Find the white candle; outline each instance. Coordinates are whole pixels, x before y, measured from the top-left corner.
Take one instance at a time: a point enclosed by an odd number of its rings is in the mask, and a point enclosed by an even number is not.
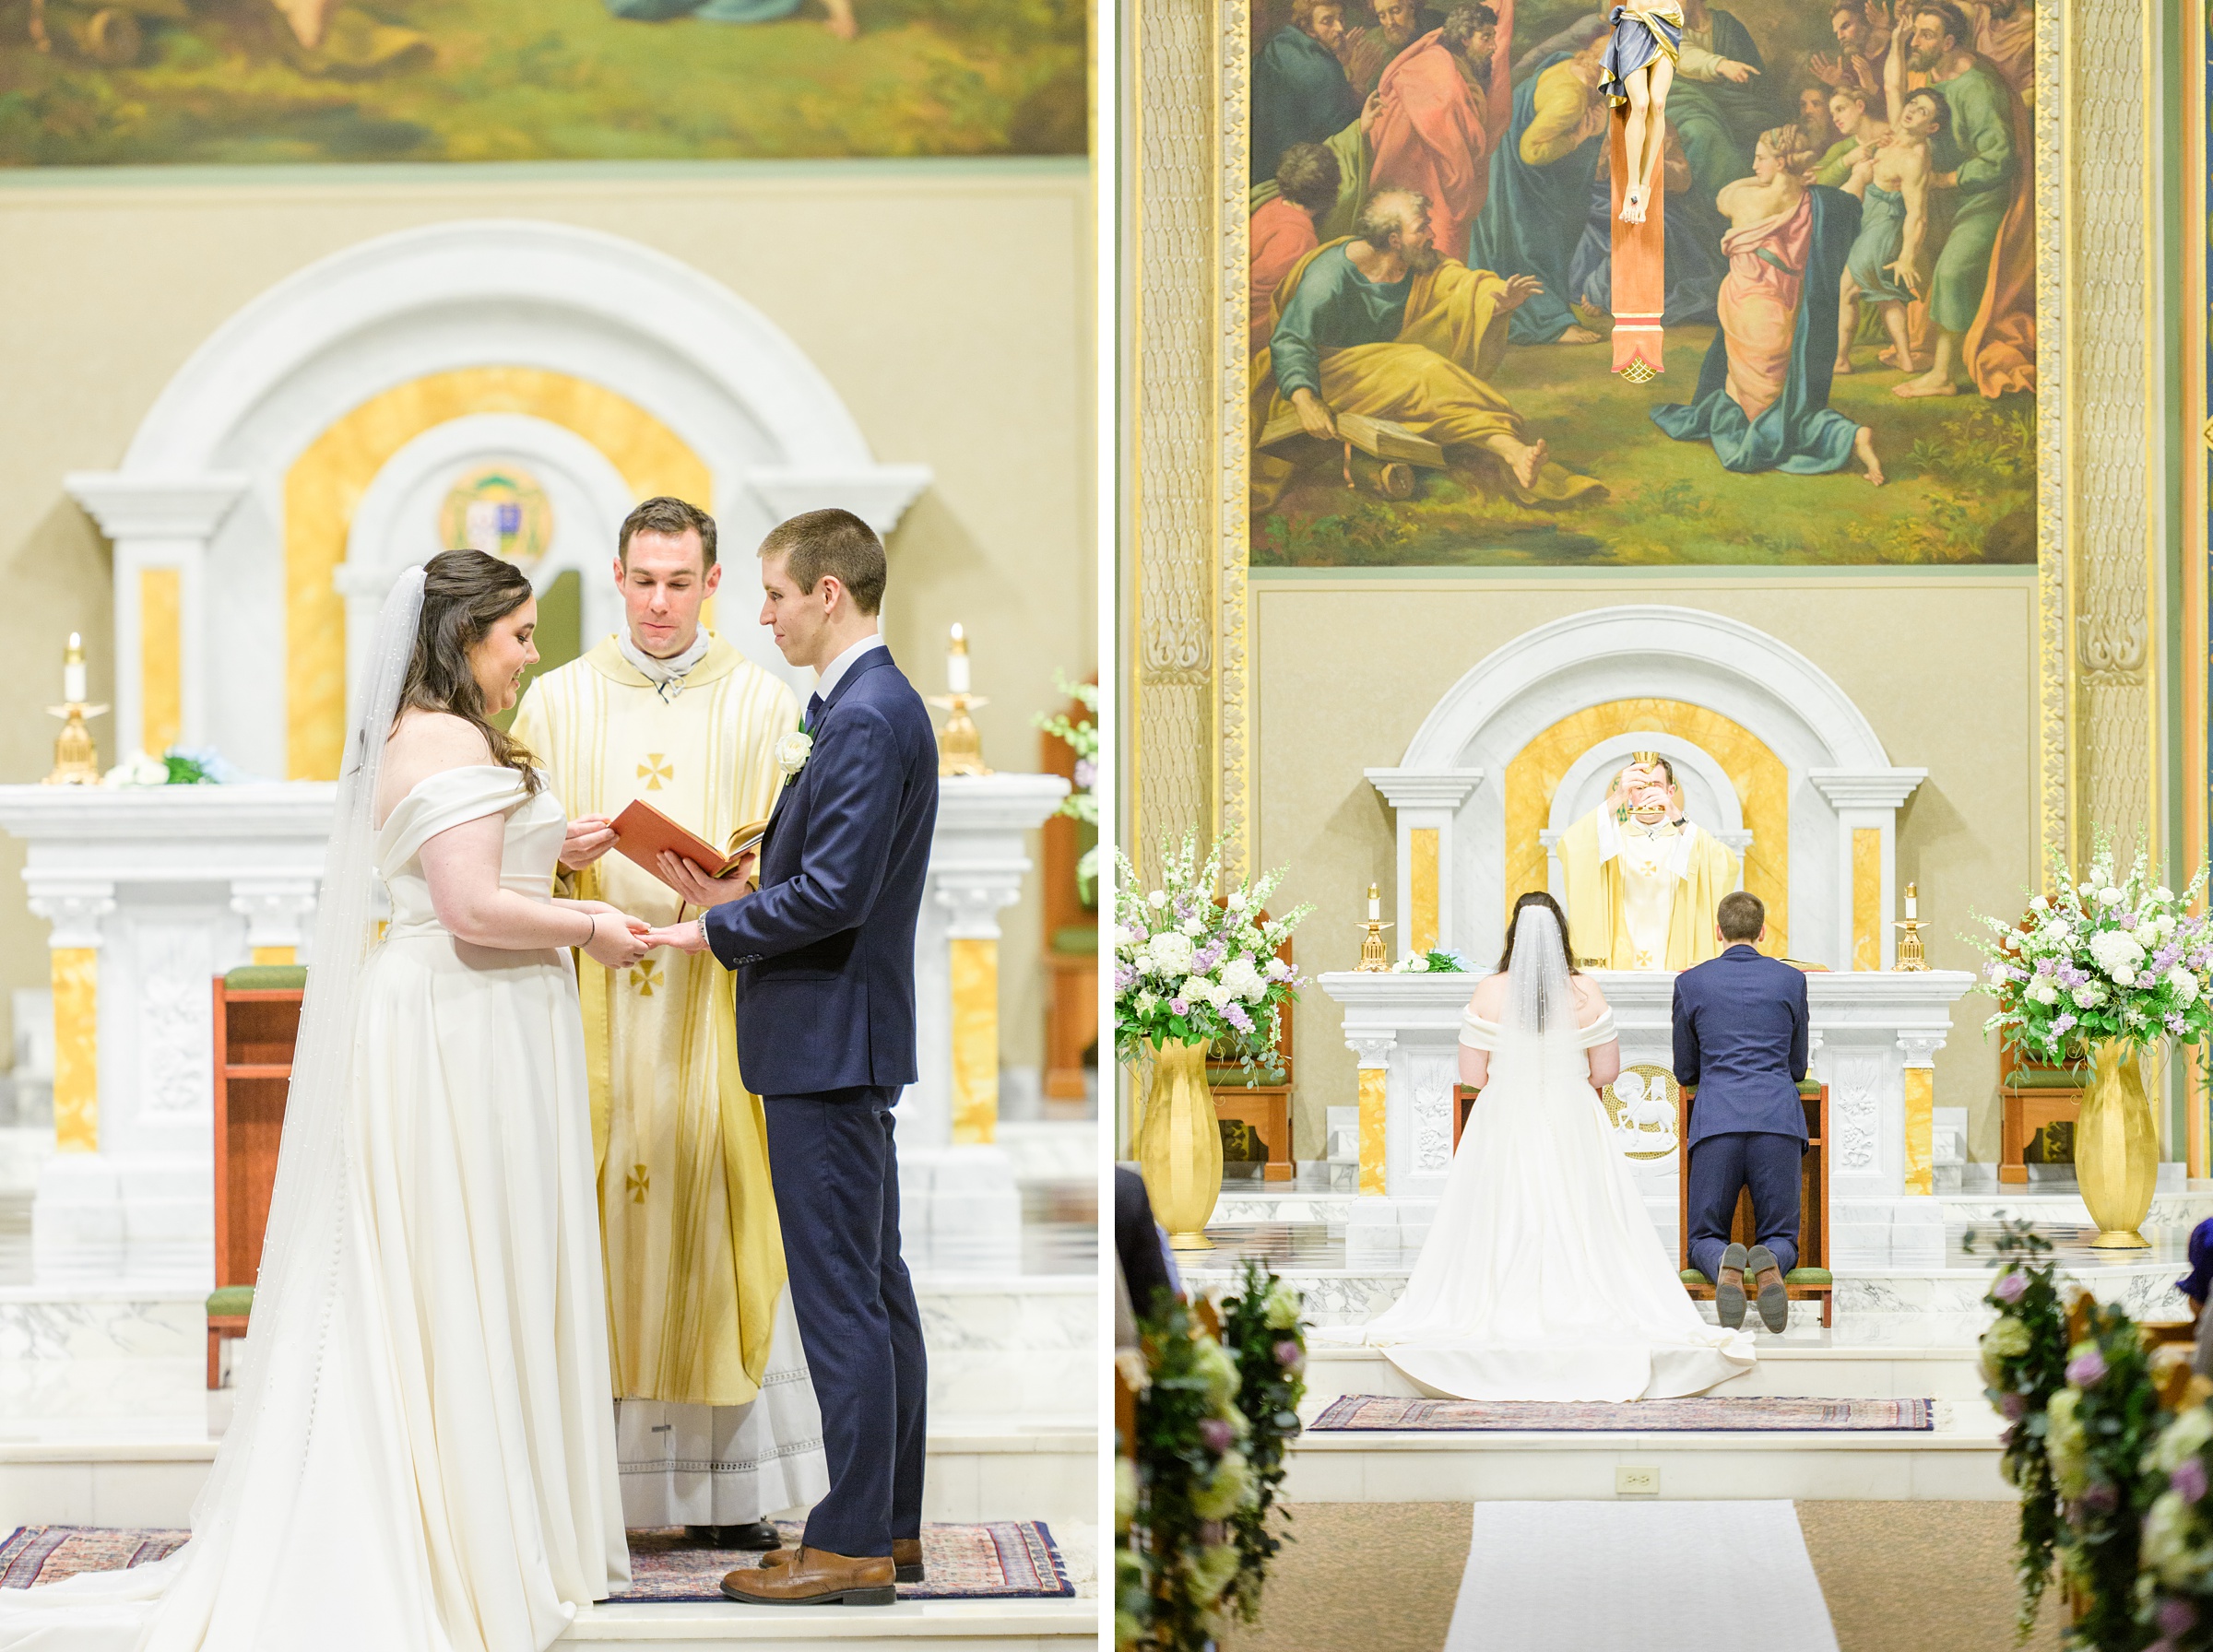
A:
[[[1917,901],[1916,894],[1917,885],[1909,883],[1905,899],[1905,914],[1907,919],[1913,920],[1917,918]]]
[[[951,629],[951,645],[947,665],[948,687],[952,694],[967,694],[970,690],[969,659],[963,627],[956,623]]]
[[[68,703],[81,703],[87,701],[86,670],[80,636],[73,631],[70,635],[65,654],[64,702]]]
[[[1377,885],[1371,884],[1369,892],[1367,918],[1370,923],[1379,921],[1379,891]]]

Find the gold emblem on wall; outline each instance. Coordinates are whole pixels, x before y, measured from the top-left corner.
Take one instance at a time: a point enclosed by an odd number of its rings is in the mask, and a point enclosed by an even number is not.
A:
[[[1661,1160],[1676,1150],[1681,1092],[1671,1069],[1656,1064],[1637,1064],[1625,1068],[1615,1081],[1601,1092],[1601,1098],[1620,1149],[1630,1160]]]
[[[528,473],[516,466],[490,465],[466,470],[448,492],[438,512],[439,542],[447,549],[475,549],[530,570],[543,558],[550,545],[552,527],[550,507],[544,492]]]

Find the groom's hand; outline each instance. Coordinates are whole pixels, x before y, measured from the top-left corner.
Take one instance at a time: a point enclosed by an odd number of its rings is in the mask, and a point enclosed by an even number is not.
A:
[[[657,857],[664,879],[688,903],[704,908],[728,903],[746,895],[756,864],[756,856],[748,854],[728,879],[709,878],[696,864],[666,850]]]
[[[617,834],[608,819],[598,816],[585,816],[569,820],[559,863],[569,870],[581,870],[594,864],[614,845]]]

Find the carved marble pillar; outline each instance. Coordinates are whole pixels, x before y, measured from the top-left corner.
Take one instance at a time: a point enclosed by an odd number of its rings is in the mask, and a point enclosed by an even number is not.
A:
[[[1934,1193],[1933,1159],[1934,1124],[1934,1056],[1947,1041],[1941,1034],[1917,1031],[1899,1033],[1897,1041],[1903,1058],[1903,1136],[1904,1193],[1926,1197]]]
[[[1393,1036],[1356,1036],[1345,1041],[1358,1057],[1359,1155],[1359,1192],[1363,1195],[1380,1195],[1385,1191],[1388,1117],[1387,1098],[1390,1062],[1398,1041]]]
[[[317,902],[318,879],[299,878],[243,878],[231,879],[231,911],[245,918],[251,960],[256,965],[287,965],[302,962],[301,954],[306,947]]]
[[[1483,769],[1423,770],[1401,768],[1368,768],[1364,775],[1394,808],[1396,823],[1396,864],[1401,873],[1396,892],[1396,933],[1401,938],[1402,955],[1409,956],[1436,948],[1465,948],[1469,938],[1457,932],[1455,888],[1457,867],[1463,857],[1454,829],[1458,812],[1485,777]]]

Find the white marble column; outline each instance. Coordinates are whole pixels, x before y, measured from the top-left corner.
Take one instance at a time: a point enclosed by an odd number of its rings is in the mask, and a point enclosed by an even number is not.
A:
[[[69,493],[91,514],[113,545],[113,760],[144,747],[145,642],[141,611],[142,574],[150,568],[178,569],[178,668],[182,744],[202,745],[213,738],[209,722],[207,557],[210,541],[250,482],[244,475],[219,473],[173,478],[150,478],[116,473],[74,472],[64,479]]]
[[[1435,947],[1465,949],[1469,942],[1459,915],[1462,904],[1456,898],[1456,863],[1465,858],[1456,842],[1455,822],[1459,811],[1484,778],[1483,769],[1368,768],[1364,775],[1394,809],[1397,879],[1395,916],[1400,955],[1411,955],[1426,938]]]
[[[1896,934],[1890,915],[1899,909],[1896,873],[1896,812],[1929,773],[1925,768],[1808,768],[1806,777],[1836,813],[1834,873],[1830,884],[1835,935],[1840,938],[1834,957],[1824,960],[1834,970],[1889,970],[1895,965]],[[1877,853],[1873,889],[1855,852],[1858,832],[1875,832]],[[1856,941],[1871,942],[1872,957],[1855,955]]]

